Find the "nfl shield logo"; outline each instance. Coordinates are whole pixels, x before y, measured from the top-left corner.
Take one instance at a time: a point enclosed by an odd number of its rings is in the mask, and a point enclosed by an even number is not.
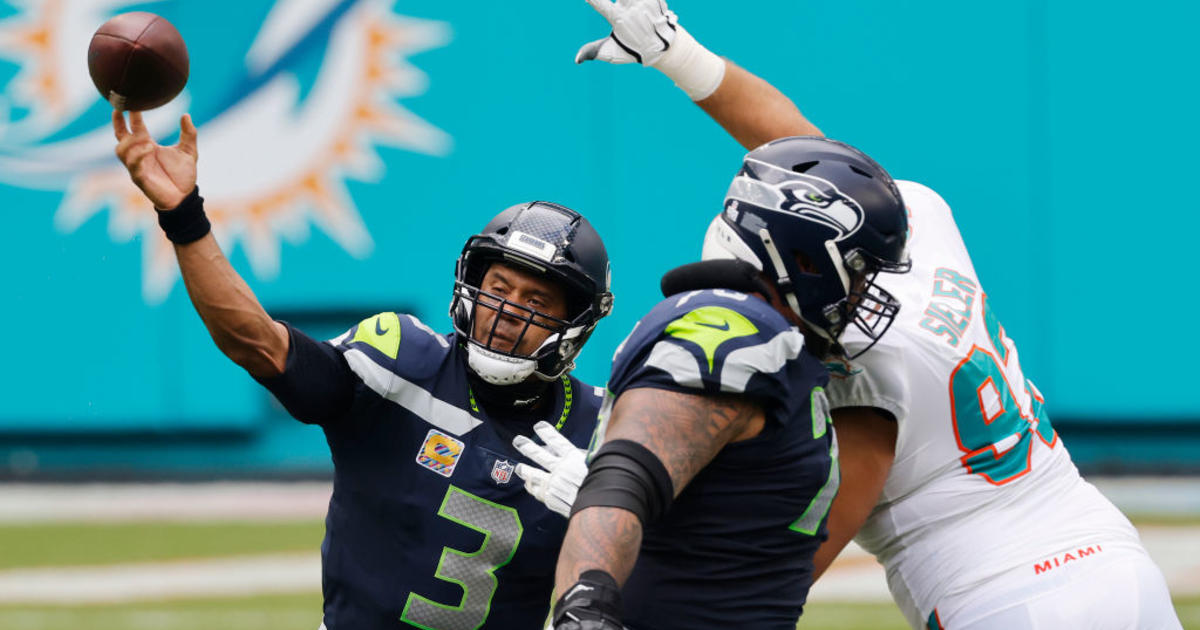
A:
[[[490,476],[498,484],[505,484],[510,481],[514,470],[514,464],[506,460],[501,460],[497,459],[494,464]]]

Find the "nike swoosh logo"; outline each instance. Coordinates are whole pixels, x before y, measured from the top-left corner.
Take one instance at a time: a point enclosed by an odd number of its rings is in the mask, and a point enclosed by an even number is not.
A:
[[[697,322],[697,324],[703,326],[723,331],[730,331],[730,325],[728,321],[724,321],[720,326],[703,322]]]
[[[381,320],[376,318],[375,334],[379,336],[383,336],[387,334],[391,329],[383,329],[381,326]]]
[[[575,587],[568,591],[564,597],[562,598],[564,601],[569,599],[577,593],[580,593],[594,590],[594,588],[583,584],[576,584]]]

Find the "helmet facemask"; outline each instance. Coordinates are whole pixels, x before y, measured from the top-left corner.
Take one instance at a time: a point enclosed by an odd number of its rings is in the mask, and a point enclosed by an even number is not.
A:
[[[513,386],[534,377],[543,381],[557,380],[574,367],[574,360],[601,318],[612,309],[611,278],[608,256],[598,234],[586,219],[573,210],[550,202],[536,201],[515,205],[495,216],[481,232],[468,239],[456,263],[456,279],[450,314],[461,343],[466,346],[470,370],[488,384]],[[493,264],[501,264],[551,282],[560,290],[566,307],[565,317],[557,317],[495,294],[494,287],[484,285],[485,276]],[[548,335],[536,348],[520,353],[524,340],[544,333]],[[487,313],[492,315],[490,322],[479,322]],[[518,325],[501,324],[502,318]]]
[[[848,359],[854,359],[866,352],[887,332],[900,310],[900,301],[875,281],[880,272],[895,273],[906,273],[911,265],[906,261],[901,264],[891,264],[875,257],[866,252],[856,249],[843,256],[841,268],[845,271],[848,286],[845,298],[823,309],[823,319],[830,324],[821,330],[835,341],[832,350]],[[837,341],[850,323],[871,341],[853,354],[848,354]]]
[[[502,296],[484,291],[476,283],[460,280],[455,282],[455,294],[451,310],[456,330],[468,344],[468,360],[472,368],[484,381],[498,385],[512,385],[523,381],[532,375],[547,381],[554,380],[573,367],[576,351],[592,330],[579,322],[589,321],[590,308],[568,321],[514,302]],[[545,330],[549,335],[529,354],[519,352],[527,336],[534,330]],[[519,325],[511,339],[503,338],[496,333],[502,319],[516,321]],[[488,325],[481,331],[476,324],[485,310],[495,314]]]

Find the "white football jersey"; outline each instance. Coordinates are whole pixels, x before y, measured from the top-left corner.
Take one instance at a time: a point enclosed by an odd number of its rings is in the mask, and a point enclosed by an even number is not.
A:
[[[910,250],[913,266],[908,274],[880,274],[876,280],[902,303],[897,319],[876,346],[855,360],[830,363],[831,381],[827,393],[833,407],[871,406],[891,412],[899,423],[895,459],[880,499],[855,540],[885,565],[891,592],[913,627],[938,627],[937,618],[946,619],[950,608],[1002,606],[995,596],[1005,581],[1048,573],[1073,562],[1084,563],[1108,551],[1140,544],[1135,530],[1117,509],[1081,477],[1043,410],[1043,397],[1022,372],[1017,349],[992,310],[947,204],[934,191],[913,182],[897,182],[910,213]],[[843,339],[851,355],[866,339],[852,326]]]

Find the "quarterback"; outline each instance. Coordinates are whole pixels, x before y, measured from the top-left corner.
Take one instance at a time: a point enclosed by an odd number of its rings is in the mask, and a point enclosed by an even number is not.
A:
[[[832,378],[827,386],[843,479],[828,519],[829,538],[815,555],[815,571],[818,577],[853,536],[884,565],[893,597],[913,627],[985,630],[1071,628],[1180,629],[1162,574],[1143,549],[1135,528],[1110,502],[1080,476],[1046,412],[1044,398],[1021,368],[1017,347],[1004,328],[977,275],[947,203],[931,189],[913,182],[896,182],[909,214],[911,273],[879,276],[878,284],[900,307],[893,321],[880,311],[866,315],[875,323],[893,322],[887,335],[873,334],[871,327],[850,327],[840,342],[841,355],[828,363]],[[640,63],[661,70],[749,150],[780,136],[821,134],[784,95],[753,75],[708,51],[686,32],[661,0],[588,0],[612,24],[612,34],[582,47],[576,61],[597,59],[613,63]],[[719,216],[706,239],[706,250],[725,241],[726,222]],[[552,471],[535,488],[559,488],[564,485]],[[805,171],[808,164],[796,163],[791,169]]]
[[[451,312],[455,333],[440,336],[412,315],[388,312],[368,318],[332,341],[320,342],[270,317],[226,259],[212,235],[196,185],[196,128],[184,117],[179,146],[161,147],[152,140],[138,112],[131,113],[129,127],[121,113],[113,112],[118,154],[134,181],[159,210],[159,221],[175,250],[191,300],[219,348],[269,389],[296,419],[322,427],[336,471],[322,548],[324,625],[329,630],[415,629],[442,630],[537,628],[547,619],[555,560],[567,524],[526,493],[513,471],[522,458],[509,442],[541,419],[550,422],[573,444],[583,447],[594,431],[601,394],[568,374],[580,349],[611,304],[608,257],[597,233],[578,212],[547,202],[523,203],[503,211],[467,242],[458,260]]]

